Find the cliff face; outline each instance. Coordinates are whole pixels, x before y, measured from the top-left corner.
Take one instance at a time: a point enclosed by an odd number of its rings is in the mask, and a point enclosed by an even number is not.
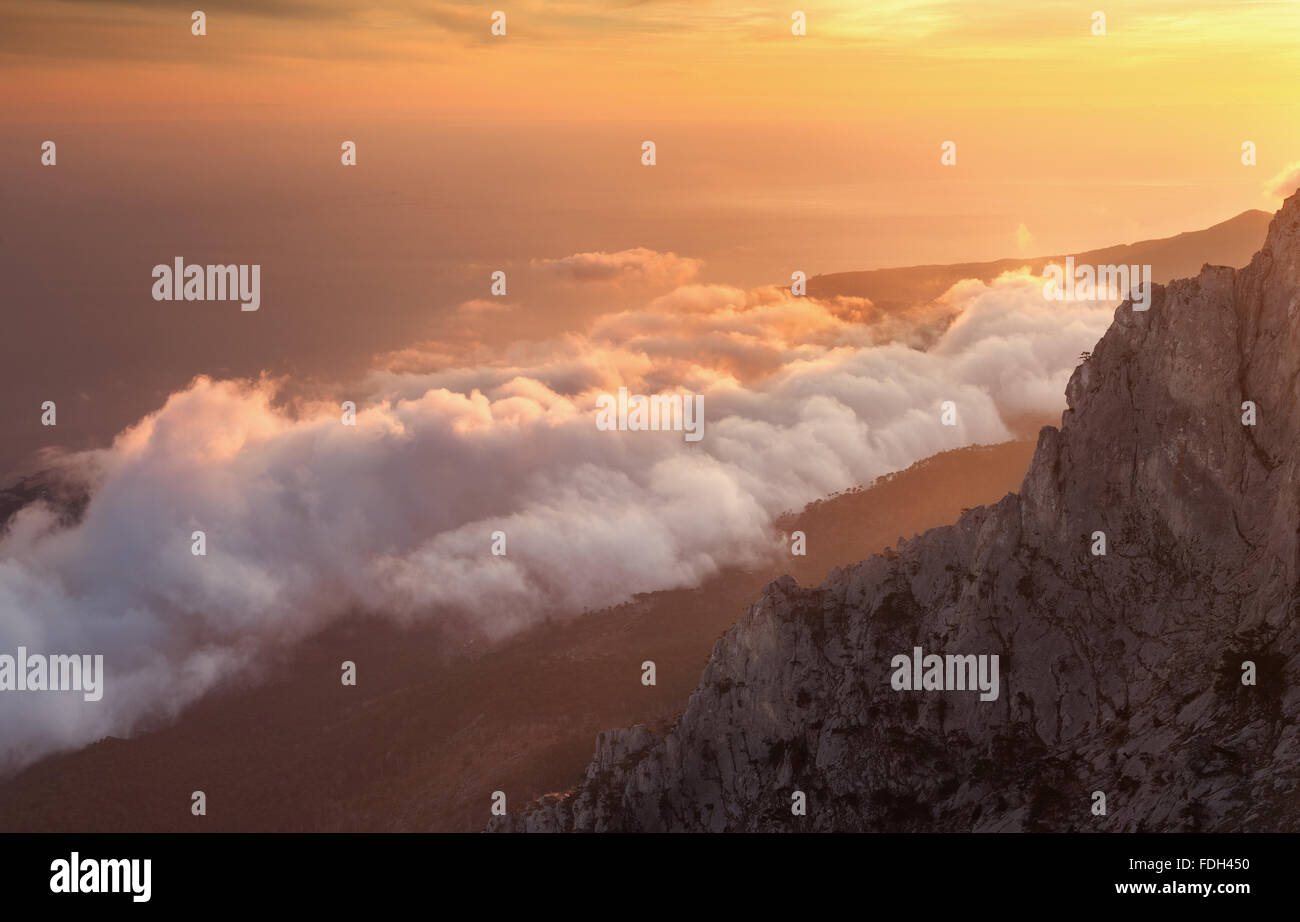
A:
[[[570,792],[493,822],[498,830],[1300,830],[1300,629],[1297,622],[1300,428],[1300,197],[1292,196],[1274,218],[1264,247],[1244,270],[1206,266],[1198,277],[1157,287],[1148,312],[1120,305],[1111,328],[1069,382],[1061,429],[1044,428],[1021,492],[854,566],[833,571],[818,589],[801,589],[788,576],[775,582],[718,644],[682,717],[662,738],[639,728],[602,733],[585,778]],[[926,654],[998,655],[1000,694],[986,702],[975,691],[895,690],[893,659],[920,646]],[[1243,425],[1244,401],[1256,405],[1257,424]],[[806,816],[791,811],[796,790],[806,797]],[[1253,662],[1254,684],[1243,684],[1243,662]],[[1105,533],[1106,554],[1093,555],[1098,531]]]

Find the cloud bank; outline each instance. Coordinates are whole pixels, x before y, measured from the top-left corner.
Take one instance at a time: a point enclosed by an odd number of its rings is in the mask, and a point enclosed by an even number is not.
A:
[[[421,345],[385,358],[357,397],[356,426],[344,426],[338,405],[277,406],[275,381],[195,381],[102,450],[68,456],[60,466],[92,485],[92,497],[79,524],[61,527],[56,510],[38,502],[17,512],[0,541],[0,652],[104,654],[106,694],[96,703],[70,693],[0,692],[1,766],[11,769],[53,750],[130,732],[144,720],[167,719],[227,677],[336,620],[363,611],[405,620],[432,619],[497,640],[537,621],[616,604],[639,592],[693,586],[725,566],[755,566],[787,551],[773,524],[781,513],[951,448],[1006,440],[1014,415],[1060,411],[1068,374],[1109,325],[1114,304],[1045,301],[1038,277],[1009,273],[993,283],[961,282],[921,316],[951,316],[947,330],[924,349],[914,348],[901,320],[878,316],[864,299],[814,300],[771,287],[750,291],[689,281],[635,309],[598,317],[585,332],[549,342],[521,343],[474,365],[420,371]],[[601,432],[594,424],[596,397],[622,386],[636,393],[691,391],[705,395],[704,439],[690,444],[675,432]],[[572,276],[618,286],[630,272],[693,280],[695,263],[648,250],[577,255],[554,268]],[[957,406],[956,426],[940,425],[942,402]],[[207,556],[190,553],[195,530],[206,533]],[[506,556],[490,553],[495,531],[506,533]],[[493,323],[492,311],[470,304],[463,313]]]
[[[1273,198],[1282,199],[1288,197],[1300,187],[1300,162],[1290,162],[1267,182],[1267,195]]]

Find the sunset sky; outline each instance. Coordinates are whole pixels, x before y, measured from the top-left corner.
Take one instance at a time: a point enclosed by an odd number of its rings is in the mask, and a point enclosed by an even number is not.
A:
[[[976,258],[1110,243],[1204,226],[1251,207],[1275,207],[1263,188],[1298,150],[1293,91],[1300,77],[1293,37],[1300,29],[1300,3],[1172,0],[1108,5],[1105,36],[1092,35],[1093,4],[1032,0],[976,5],[958,1],[806,4],[808,35],[790,35],[791,7],[768,3],[674,2],[510,3],[505,38],[489,35],[489,16],[503,3],[273,0],[207,4],[208,35],[189,35],[190,5],[171,2],[2,2],[0,6],[0,67],[6,86],[0,116],[15,126],[198,122],[354,129],[380,122],[403,126],[391,138],[437,161],[437,133],[468,125],[494,130],[512,158],[590,158],[603,152],[580,133],[531,133],[535,123],[601,125],[606,136],[657,136],[664,166],[684,178],[686,193],[716,196],[719,208],[792,216],[811,209],[895,224],[889,236],[907,248],[861,246],[825,269]],[[948,138],[959,143],[958,170],[940,172],[937,145]],[[953,219],[941,233],[907,225],[916,216]],[[1258,145],[1258,166],[1242,166],[1239,145],[1249,139]],[[371,148],[364,155],[376,169],[390,153]],[[220,133],[228,143],[248,138],[243,129]]]
[[[804,5],[808,35],[793,41],[790,5],[737,2],[473,2],[262,0],[205,4],[211,25],[203,43],[189,42],[189,4],[157,0],[33,3],[5,0],[3,49],[10,77],[31,85],[4,100],[7,115],[118,118],[251,116],[300,119],[373,115],[557,119],[607,117],[674,119],[737,117],[850,120],[922,113],[941,122],[961,114],[1054,114],[1045,127],[1079,126],[1060,141],[1123,136],[1152,121],[1139,115],[1156,107],[1202,113],[1211,102],[1231,106],[1206,126],[1233,135],[1287,102],[1297,69],[1291,38],[1300,24],[1300,10],[1293,2],[1213,2],[1209,0],[1154,0],[1108,5],[1105,37],[1091,35],[1093,4],[1048,0],[1019,0],[976,6],[956,0],[887,0]],[[508,15],[506,40],[489,35],[489,14],[498,8]],[[988,123],[971,139],[981,143],[1002,133],[1003,126]],[[1100,126],[1093,115],[1117,121]]]

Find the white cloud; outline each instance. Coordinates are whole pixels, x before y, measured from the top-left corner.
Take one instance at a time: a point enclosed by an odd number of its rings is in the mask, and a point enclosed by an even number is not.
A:
[[[608,283],[633,282],[655,285],[671,285],[682,284],[696,277],[702,264],[700,260],[640,247],[611,253],[599,252],[580,253],[561,258],[532,260],[532,266],[546,270],[558,276],[579,282],[604,282]]]
[[[58,694],[0,694],[3,757],[11,767],[55,748],[79,745],[109,733],[124,736],[144,718],[166,718],[271,647],[286,645],[349,613],[366,610],[399,618],[453,618],[494,639],[540,619],[618,603],[633,593],[693,585],[726,566],[752,566],[778,552],[777,515],[948,448],[1006,440],[1009,414],[1057,412],[1079,351],[1092,347],[1110,321],[1113,305],[1044,301],[1041,279],[1009,274],[990,284],[961,282],[937,306],[957,318],[929,352],[896,342],[874,345],[868,301],[821,302],[769,288],[751,292],[691,284],[640,309],[598,319],[585,335],[517,348],[494,362],[432,374],[375,373],[353,428],[340,425],[338,407],[303,407],[293,416],[273,404],[275,383],[196,381],[104,450],[75,455],[65,463],[95,481],[94,495],[79,525],[60,529],[51,510],[37,504],[20,512],[0,542],[0,652],[104,653],[108,680],[102,702]],[[640,392],[687,389],[705,394],[704,440],[687,444],[678,433],[598,431],[594,423],[595,396],[622,384]],[[191,556],[189,535],[197,528],[207,532],[208,557]],[[958,426],[939,425],[939,405],[949,399],[958,405]],[[508,556],[490,555],[491,533],[506,531]]]
[[[1283,199],[1295,192],[1300,185],[1300,161],[1289,163],[1278,173],[1271,177],[1266,186],[1268,196],[1277,199]]]

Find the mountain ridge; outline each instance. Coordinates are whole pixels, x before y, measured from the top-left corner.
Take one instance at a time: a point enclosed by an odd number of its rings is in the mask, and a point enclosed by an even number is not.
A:
[[[1203,263],[1239,266],[1248,262],[1259,246],[1273,215],[1253,208],[1207,228],[1125,244],[1114,244],[1085,251],[1028,257],[1005,257],[989,261],[890,267],[813,275],[808,280],[808,292],[817,297],[854,296],[869,298],[879,310],[901,310],[938,298],[958,281],[974,278],[988,283],[1002,273],[1024,267],[1039,275],[1046,266],[1072,256],[1079,265],[1151,264],[1154,281],[1161,283],[1195,274]]]

